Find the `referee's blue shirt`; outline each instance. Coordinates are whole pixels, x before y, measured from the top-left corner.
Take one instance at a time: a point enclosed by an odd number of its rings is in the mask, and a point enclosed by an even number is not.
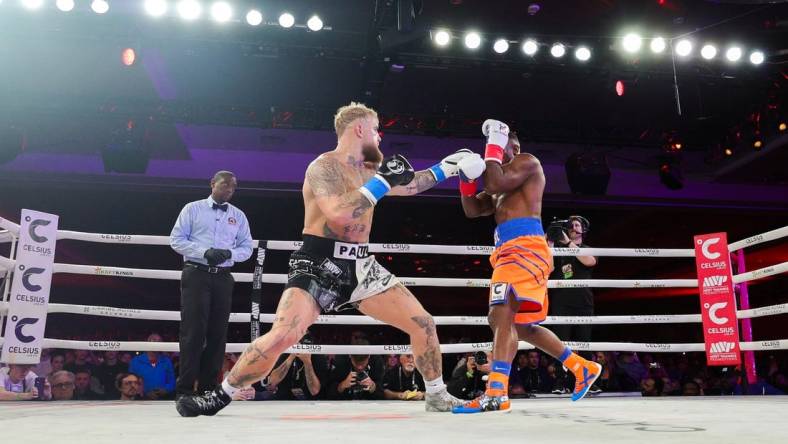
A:
[[[204,257],[205,252],[210,248],[230,250],[232,254],[231,258],[216,266],[225,267],[230,267],[236,262],[243,262],[251,257],[253,241],[245,214],[238,208],[228,203],[228,208],[226,212],[219,209],[212,209],[215,202],[210,196],[206,199],[188,203],[181,211],[170,235],[170,244],[173,249],[184,257],[184,261],[196,262],[207,265],[207,261]]]

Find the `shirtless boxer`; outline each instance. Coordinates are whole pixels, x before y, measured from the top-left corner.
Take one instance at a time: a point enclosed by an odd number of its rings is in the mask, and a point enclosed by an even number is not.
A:
[[[334,121],[339,143],[334,150],[320,155],[308,167],[302,192],[305,210],[303,246],[290,256],[288,282],[279,303],[272,329],[249,345],[220,387],[201,396],[182,396],[175,404],[181,416],[213,415],[226,406],[235,392],[252,384],[268,374],[281,354],[300,339],[321,313],[355,307],[363,313],[409,333],[415,363],[426,381],[426,411],[450,411],[452,407],[461,405],[461,401],[449,395],[442,378],[441,352],[434,321],[410,291],[370,255],[367,246],[375,204],[386,195],[404,196],[417,194],[433,187],[436,183],[458,174],[457,162],[464,157],[482,158],[468,150],[461,150],[447,157],[430,169],[416,172],[402,155],[397,155],[384,159],[379,147],[380,141],[377,112],[353,101],[338,110]],[[375,382],[367,378],[356,382],[371,387]]]
[[[601,365],[584,359],[571,351],[550,330],[537,325],[545,319],[548,309],[547,282],[553,263],[541,223],[542,196],[545,185],[545,178],[539,159],[528,153],[520,153],[520,144],[515,134],[510,134],[508,126],[501,122],[490,119],[484,122],[482,130],[487,139],[483,166],[479,164],[479,159],[468,157],[460,162],[462,205],[467,218],[494,215],[497,225],[494,235],[495,249],[490,258],[493,271],[489,296],[489,322],[494,334],[492,371],[489,376],[487,390],[482,396],[453,409],[453,413],[475,413],[487,411],[509,411],[508,382],[512,361],[517,349],[518,338],[528,342],[561,361],[565,367],[574,373],[577,382],[571,400],[576,401],[583,397],[601,372]],[[475,181],[465,180],[465,171],[476,171],[483,169],[484,191],[477,194]]]

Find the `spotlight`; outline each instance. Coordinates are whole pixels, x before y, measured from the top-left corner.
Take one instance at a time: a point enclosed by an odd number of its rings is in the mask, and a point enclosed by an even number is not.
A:
[[[98,14],[102,14],[106,13],[109,9],[109,5],[107,1],[105,0],[94,0],[91,4],[91,8],[94,12]]]
[[[640,50],[642,43],[642,39],[638,34],[631,33],[624,36],[622,43],[624,50],[631,53],[634,53]]]
[[[43,0],[22,0],[22,5],[26,8],[32,10],[34,10],[40,8],[43,4]]]
[[[778,130],[781,132],[784,132],[788,127],[785,122],[780,122],[778,126]]]
[[[57,8],[61,11],[66,12],[72,11],[74,7],[74,0],[57,0],[56,3]]]
[[[685,39],[678,42],[675,47],[676,54],[682,57],[686,57],[691,53],[692,49],[692,43],[688,40]]]
[[[756,139],[753,143],[753,146],[755,150],[760,150],[763,144],[761,140],[760,139]]]
[[[733,154],[733,150],[731,148],[727,148],[724,150],[724,154],[727,156],[732,156]]]
[[[522,49],[525,54],[529,56],[533,56],[537,51],[538,49],[538,45],[536,41],[532,39],[528,39],[522,44]]]
[[[502,38],[495,41],[493,48],[496,53],[501,54],[505,53],[509,48],[509,42],[505,39],[502,39]]]
[[[713,59],[716,55],[717,51],[716,47],[710,44],[707,44],[702,47],[701,51],[701,55],[704,59],[709,60]]]
[[[307,26],[309,30],[316,32],[321,30],[323,28],[324,24],[322,20],[319,16],[315,15],[313,15],[307,22]]]
[[[742,51],[741,48],[737,47],[730,47],[726,52],[726,58],[731,62],[736,62],[740,59],[742,55]]]
[[[229,21],[232,17],[232,8],[227,2],[221,1],[219,2],[215,2],[211,7],[211,14],[215,21],[222,23]]]
[[[434,41],[437,45],[442,47],[447,46],[450,42],[451,37],[448,31],[442,30],[440,30],[435,33],[434,37]]]
[[[765,58],[764,53],[760,51],[753,51],[750,55],[749,59],[752,64],[757,65],[758,65],[764,62]]]
[[[480,46],[481,42],[481,36],[476,32],[470,32],[466,34],[464,40],[465,46],[470,49],[476,49]]]
[[[575,52],[575,56],[578,60],[582,61],[586,61],[590,59],[591,55],[591,54],[590,50],[586,47],[582,46],[578,48],[577,48]]]
[[[625,92],[625,85],[623,81],[621,80],[617,80],[615,84],[615,90],[618,97],[623,96]]]
[[[150,15],[155,17],[159,17],[165,14],[167,10],[167,4],[165,0],[146,0],[144,4],[145,11]]]
[[[652,52],[656,53],[660,53],[664,51],[666,47],[666,43],[664,38],[660,37],[657,37],[653,38],[650,44],[650,48]]]
[[[556,58],[560,58],[564,56],[566,51],[564,45],[560,43],[557,43],[552,46],[550,51],[552,56]]]
[[[261,24],[263,20],[263,17],[261,12],[257,10],[252,10],[248,12],[246,16],[246,20],[248,24],[253,26],[257,26]]]
[[[285,12],[279,16],[278,22],[282,28],[289,28],[293,26],[295,23],[295,19],[294,17],[291,13]]]
[[[132,48],[124,48],[121,53],[121,60],[123,65],[129,67],[135,64],[136,58],[136,51]]]
[[[199,18],[202,12],[202,7],[197,1],[193,0],[181,0],[177,5],[178,12],[183,19],[188,20],[194,20]]]

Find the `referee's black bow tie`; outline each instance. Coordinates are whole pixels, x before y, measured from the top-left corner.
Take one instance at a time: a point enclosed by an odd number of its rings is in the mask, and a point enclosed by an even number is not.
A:
[[[214,203],[212,207],[214,210],[218,209],[225,212],[228,210],[228,204],[218,204]]]

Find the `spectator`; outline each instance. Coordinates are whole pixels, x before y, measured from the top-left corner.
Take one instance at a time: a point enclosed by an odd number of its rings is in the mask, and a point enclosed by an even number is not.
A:
[[[698,396],[702,395],[701,388],[696,381],[688,381],[683,384],[682,396]]]
[[[530,350],[526,352],[519,352],[513,365],[510,380],[510,393],[513,395],[526,395],[536,393],[548,393],[552,390],[551,380],[548,376],[547,371],[540,366],[541,356],[538,350]]]
[[[328,397],[335,399],[352,399],[371,400],[384,398],[382,384],[384,372],[384,362],[380,356],[360,355],[344,355],[336,357],[329,379]],[[370,345],[366,339],[357,338],[352,341],[357,345]]]
[[[425,395],[425,386],[423,378],[415,366],[413,354],[401,354],[398,358],[399,364],[385,373],[383,381],[384,399],[410,400],[423,400]]]
[[[39,364],[35,366],[32,370],[35,374],[43,376],[49,375],[52,371],[51,359],[52,355],[52,349],[43,348],[40,359]]]
[[[76,350],[74,353],[75,358],[72,363],[68,363],[64,365],[64,369],[70,371],[76,375],[79,371],[83,370],[87,370],[91,374],[93,373],[94,367],[90,360],[90,352],[87,350]]]
[[[160,352],[151,351],[139,355],[133,358],[129,367],[129,372],[139,376],[143,380],[144,386],[142,392],[145,398],[151,400],[168,399],[174,394],[175,384],[175,378],[173,365],[169,358]],[[162,342],[161,335],[154,333],[148,336],[148,342]]]
[[[64,370],[60,370],[50,374],[48,377],[52,392],[52,399],[58,401],[73,400],[75,392],[75,375],[68,371]]]
[[[325,356],[304,354],[281,355],[276,365],[266,381],[266,385],[277,386],[273,399],[278,400],[311,400],[318,399],[328,378],[328,368]]]
[[[132,353],[128,352],[122,352],[120,355],[119,361],[127,365],[127,366],[130,365],[131,361],[134,357]]]
[[[36,365],[20,364],[10,364],[9,366],[0,369],[0,401],[30,400],[39,398],[39,391],[35,384],[37,376],[31,369]],[[51,387],[47,381],[44,386],[43,399],[51,399]]]
[[[615,375],[618,385],[623,392],[640,391],[640,382],[647,374],[646,370],[638,360],[634,352],[621,352],[618,356],[615,367]]]
[[[65,354],[61,351],[58,350],[53,352],[50,357],[50,365],[51,369],[49,374],[53,374],[59,371],[64,370],[65,358]]]
[[[87,367],[81,367],[78,371],[74,373],[75,379],[74,378],[75,391],[73,400],[98,400],[104,397],[90,389],[91,381],[91,374]]]
[[[491,369],[490,362],[492,358],[491,352],[478,352],[475,354],[469,354],[464,358],[459,360],[457,365],[454,370],[448,386],[449,393],[458,398],[471,400],[475,398],[485,391],[486,387],[486,383],[484,377],[490,373]]]
[[[641,392],[642,396],[647,397],[657,397],[662,396],[664,385],[663,379],[648,377],[641,381]]]
[[[615,363],[613,359],[611,359],[611,353],[598,351],[594,355],[595,361],[602,365],[603,370],[601,375],[597,380],[595,384],[601,391],[608,392],[615,392],[620,390],[617,380],[614,376],[615,372]]]
[[[104,390],[104,399],[118,399],[120,394],[115,384],[115,378],[118,374],[128,372],[128,365],[118,360],[118,352],[114,351],[106,351],[104,354],[104,360],[100,366],[96,367],[95,376]]]
[[[398,355],[394,354],[392,354],[385,357],[385,370],[386,372],[399,366],[400,359]]]
[[[124,401],[132,401],[141,399],[142,387],[143,381],[139,376],[133,373],[121,373],[116,376],[116,387],[120,394],[119,400]]]

